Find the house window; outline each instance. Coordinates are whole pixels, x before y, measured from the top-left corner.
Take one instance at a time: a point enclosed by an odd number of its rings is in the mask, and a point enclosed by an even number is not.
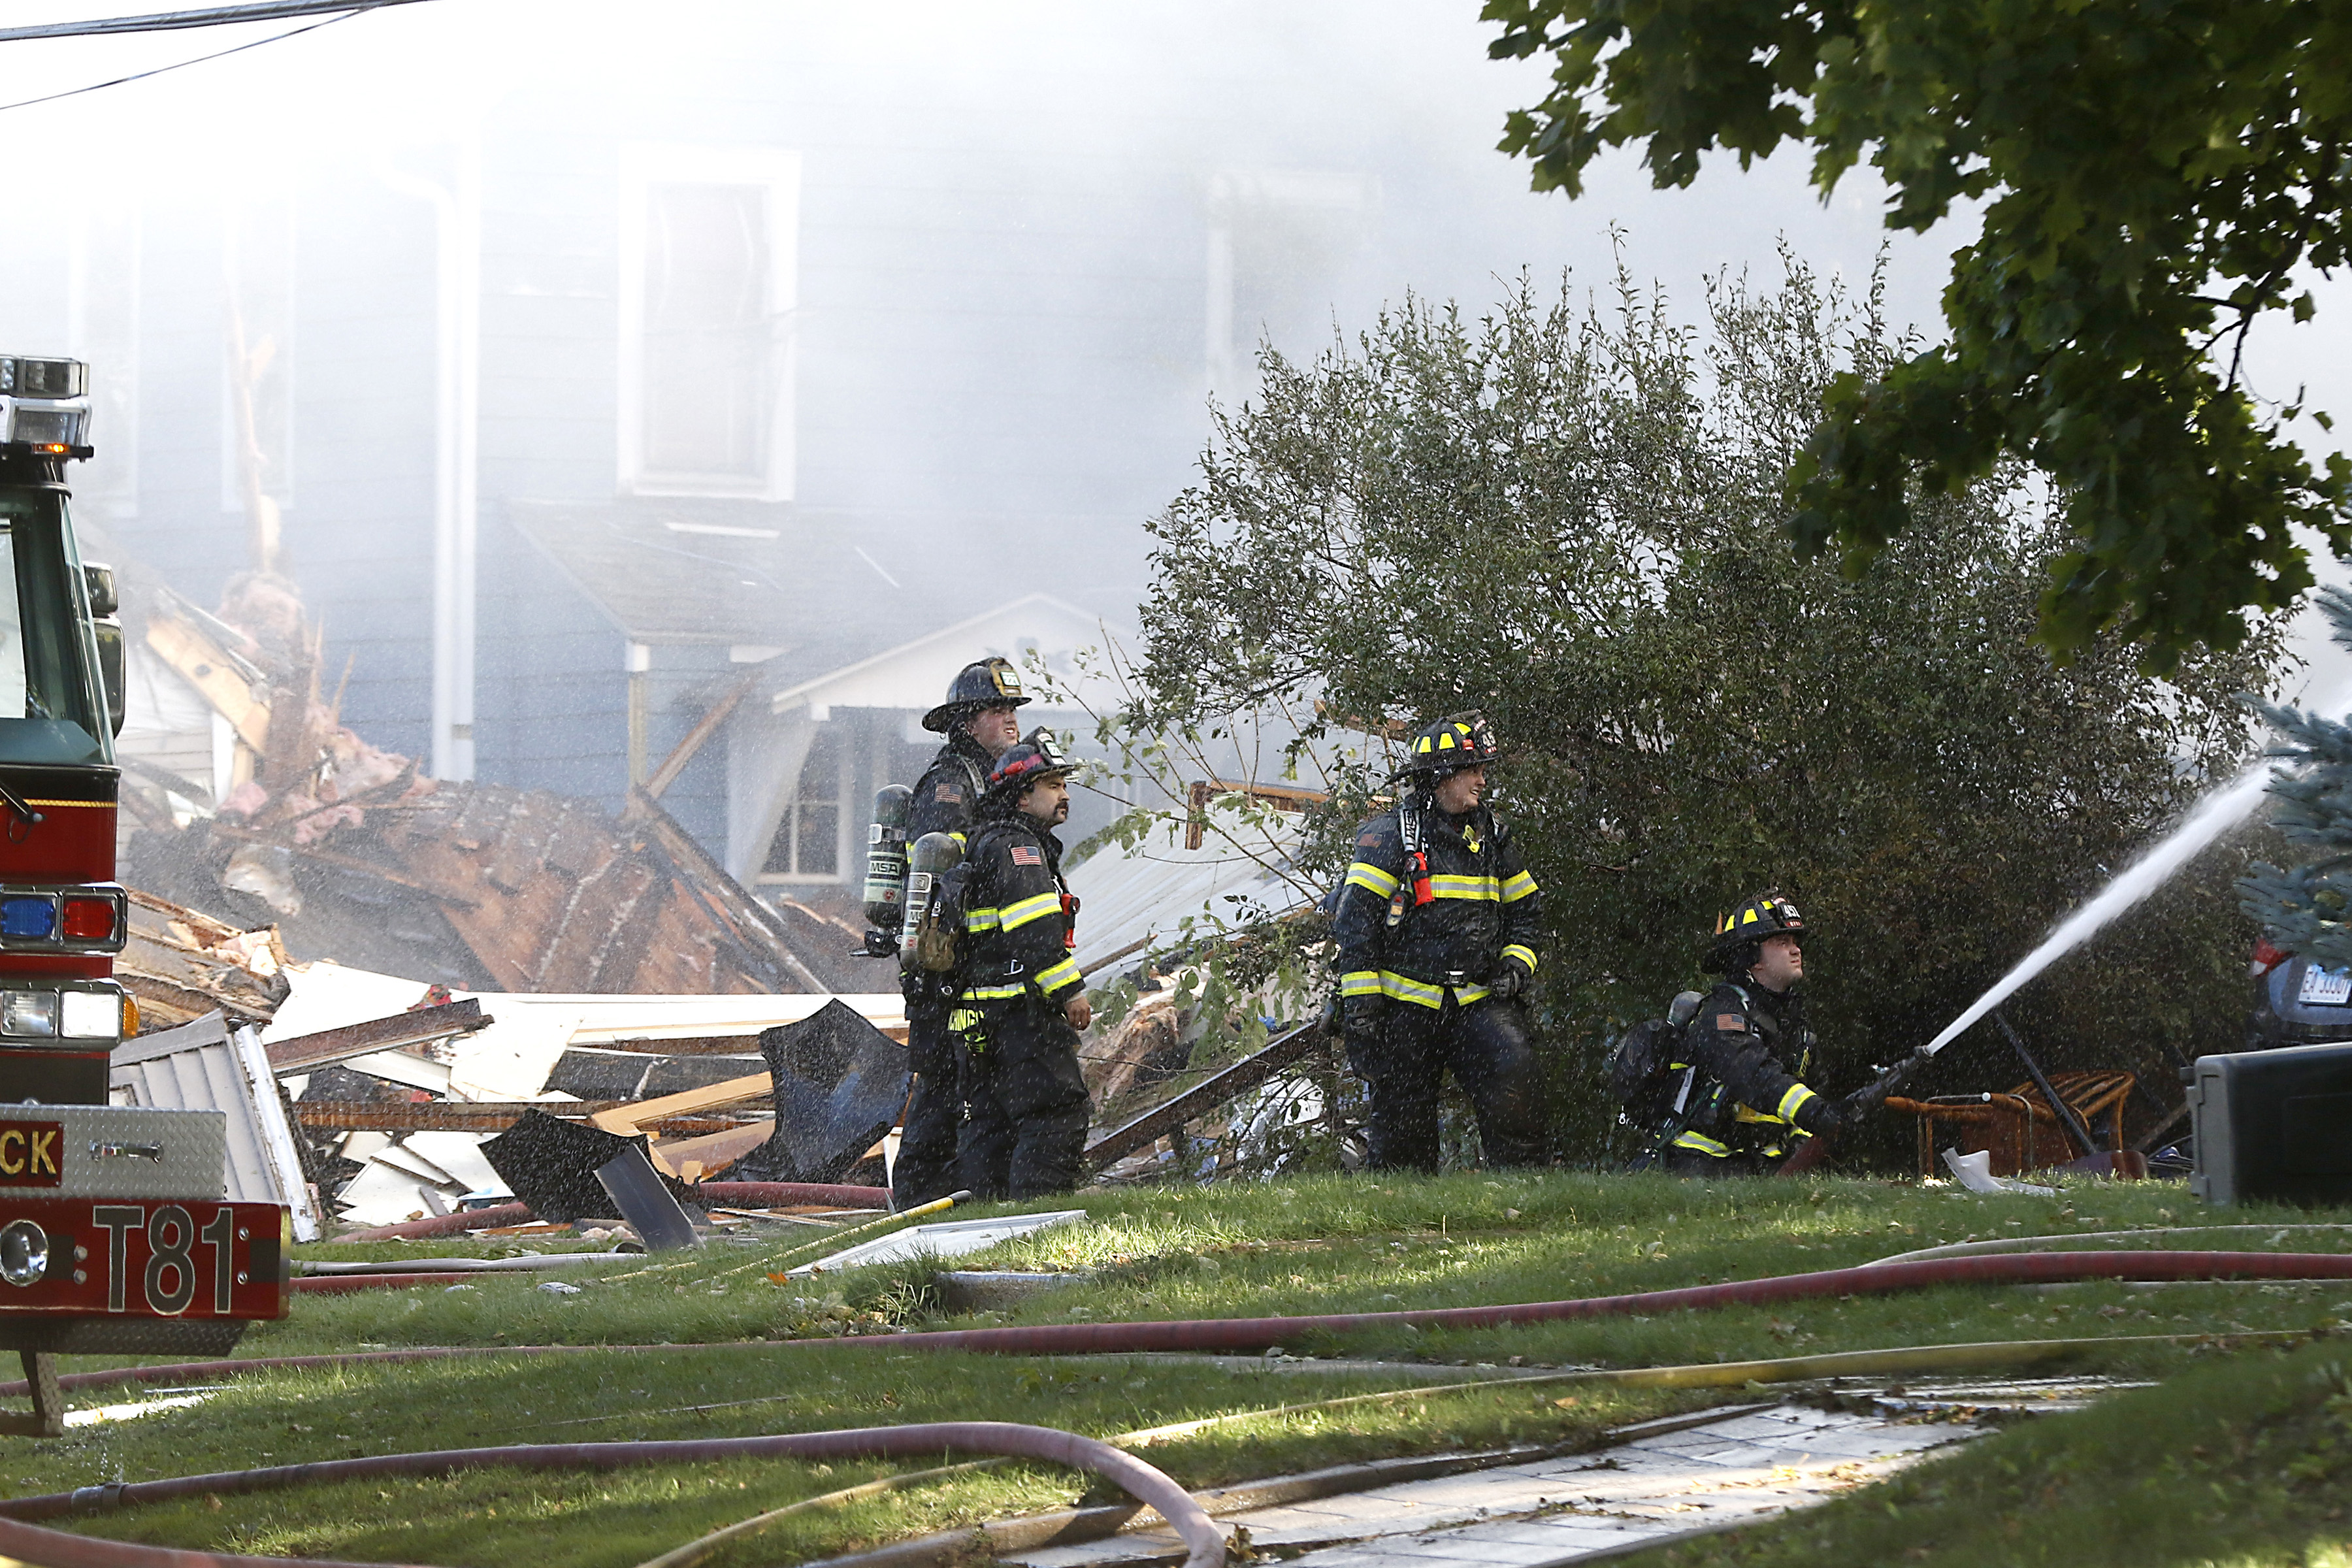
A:
[[[794,788],[770,847],[760,880],[763,882],[838,880],[841,875],[845,754],[838,725],[818,724]]]
[[[229,207],[223,212],[224,345],[223,453],[221,502],[224,511],[247,511],[250,528],[275,534],[274,516],[266,523],[252,513],[291,507],[294,391],[292,384],[295,296],[293,208],[290,200],[265,198]]]
[[[1378,197],[1378,184],[1369,176],[1305,172],[1223,173],[1212,180],[1208,198],[1206,341],[1209,389],[1222,403],[1235,406],[1257,392],[1256,353],[1266,341],[1290,354],[1312,354],[1327,344],[1332,332],[1335,297],[1362,246]]]
[[[789,500],[793,492],[793,343],[799,161],[797,153],[750,149],[633,148],[624,158],[621,300],[620,478],[624,489],[641,494],[713,495]]]
[[[72,268],[68,306],[68,337],[75,356],[88,363],[96,457],[79,470],[74,488],[77,504],[104,517],[127,518],[137,512],[139,435],[140,221],[135,207],[83,208],[72,231]]]

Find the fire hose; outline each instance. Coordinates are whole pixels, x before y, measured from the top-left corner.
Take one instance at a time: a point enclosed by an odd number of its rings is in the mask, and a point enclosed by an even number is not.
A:
[[[2242,1279],[2272,1280],[2352,1279],[2352,1255],[2227,1252],[2101,1252],[1975,1256],[1897,1262],[1654,1291],[1522,1304],[1307,1316],[1061,1324],[751,1342],[733,1348],[772,1351],[834,1346],[1041,1355],[1180,1351],[1254,1353],[1316,1333],[1338,1334],[1402,1327],[1470,1329],[1880,1294],[1954,1285],[2013,1285],[2109,1280],[2143,1282]],[[220,1361],[122,1368],[63,1375],[59,1386],[68,1391],[131,1383],[184,1383],[250,1371],[358,1365],[373,1363],[638,1347],[442,1347],[254,1361]],[[0,1397],[26,1392],[22,1380],[0,1386]]]
[[[1731,1387],[1846,1376],[1900,1376],[2015,1365],[2121,1347],[2195,1342],[2205,1335],[2157,1335],[1911,1346],[1753,1361],[1611,1370],[1580,1370],[1384,1391],[1221,1415],[1118,1434],[1110,1442],[1130,1444],[1167,1440],[1234,1422],[1491,1388],[1566,1384],[1679,1389]],[[238,1491],[319,1478],[316,1466],[290,1466],[270,1470],[89,1488],[0,1503],[0,1555],[48,1568],[352,1568],[318,1560],[245,1557],[124,1544],[40,1529],[15,1517],[46,1518],[179,1495],[196,1489]],[[974,1462],[898,1475],[810,1499],[724,1527],[643,1567],[682,1568],[722,1542],[750,1534],[788,1514],[983,1467],[992,1461]],[[336,1461],[341,1477],[403,1473],[424,1455]],[[453,1451],[485,1467],[505,1462],[499,1456],[554,1450],[510,1448]],[[1114,1479],[1157,1510],[1161,1504],[1141,1479],[1128,1487],[1124,1465]],[[1056,1457],[966,1443],[950,1444],[1013,1457]],[[661,1450],[674,1444],[584,1445],[598,1449]],[[401,1360],[470,1352],[446,1349],[395,1353]],[[1092,1440],[1047,1428],[1020,1428],[1085,1445]],[[2255,1332],[2233,1340],[2268,1342],[2305,1335]],[[1153,1476],[1160,1473],[1115,1448],[1110,1452]],[[382,1360],[372,1357],[299,1358],[306,1362]],[[288,1477],[240,1485],[245,1477]],[[637,1462],[662,1462],[666,1456],[656,1451]],[[880,1429],[887,1432],[938,1431],[930,1427]]]
[[[121,1482],[0,1503],[0,1555],[48,1568],[238,1568],[301,1563],[304,1560],[236,1556],[112,1542],[42,1529],[23,1521],[58,1517],[104,1505],[128,1506],[194,1496],[237,1494],[359,1479],[438,1477],[488,1468],[610,1470],[651,1464],[702,1464],[741,1458],[844,1459],[926,1457],[951,1449],[1047,1461],[1094,1471],[1161,1513],[1190,1549],[1183,1568],[1224,1568],[1225,1539],[1199,1502],[1158,1468],[1100,1441],[1055,1428],[1000,1422],[946,1422],[824,1432],[711,1439],[524,1446],[440,1451],[307,1463],[141,1482]]]

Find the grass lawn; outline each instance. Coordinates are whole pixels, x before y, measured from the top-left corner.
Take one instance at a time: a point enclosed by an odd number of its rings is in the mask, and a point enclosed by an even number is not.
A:
[[[1129,1190],[1030,1206],[1087,1208],[1091,1223],[1007,1245],[980,1261],[988,1268],[1097,1271],[1094,1278],[1007,1312],[954,1317],[940,1310],[925,1269],[879,1268],[774,1286],[760,1252],[723,1244],[567,1295],[538,1289],[545,1276],[295,1300],[289,1319],[250,1332],[238,1353],[257,1357],[412,1345],[605,1344],[610,1352],[267,1374],[241,1380],[202,1405],[0,1448],[12,1493],[321,1458],[468,1446],[769,1433],[943,1419],[1025,1420],[1104,1436],[1165,1423],[1408,1385],[1395,1373],[1258,1370],[1170,1360],[986,1357],[919,1351],[889,1328],[1347,1311],[1547,1300],[1841,1267],[1942,1241],[2182,1224],[2352,1222],[2352,1214],[2200,1210],[2177,1184],[2081,1184],[2051,1200],[1854,1180],[1693,1184],[1661,1177],[1466,1174],[1436,1179],[1314,1178],[1291,1184]],[[352,1485],[134,1510],[85,1522],[97,1534],[192,1546],[452,1564],[634,1564],[720,1524],[908,1466],[761,1462],[595,1475],[482,1473],[445,1480]],[[1985,1288],[1465,1332],[1393,1330],[1284,1349],[1397,1361],[1634,1366],[1975,1341],[2352,1328],[2352,1281],[2319,1285],[2190,1285],[2147,1292],[2092,1285],[2053,1293]],[[1506,1444],[1583,1442],[1606,1426],[1722,1398],[1707,1392],[1591,1391],[1562,1408],[1559,1389],[1505,1387],[1242,1421],[1150,1448],[1150,1459],[1194,1488],[1363,1458]],[[1007,1466],[799,1517],[714,1563],[784,1563],[992,1517],[1069,1504],[1087,1489],[1083,1476]],[[2121,1344],[2092,1360],[2101,1370],[2170,1378],[2200,1366],[2189,1348]],[[2350,1226],[2344,1232],[2252,1232],[2189,1245],[2243,1250],[2352,1250]],[[498,1246],[425,1243],[302,1249],[309,1258],[497,1253]],[[2035,1491],[2015,1504],[2019,1518],[2063,1504]],[[872,1342],[813,1346],[765,1342],[848,1334]],[[2258,1468],[2225,1445],[2214,1461],[2231,1474]],[[110,1389],[82,1401],[110,1404],[141,1395]]]
[[[2160,1386],[2121,1394],[2088,1411],[2038,1419],[1953,1451],[1885,1484],[1803,1516],[1629,1558],[1628,1568],[1818,1568],[1823,1564],[2019,1565],[2107,1563],[2225,1564],[2230,1568],[2345,1568],[2352,1558],[2352,1360],[2343,1343],[2320,1343],[2288,1352],[2245,1352],[2186,1371]]]

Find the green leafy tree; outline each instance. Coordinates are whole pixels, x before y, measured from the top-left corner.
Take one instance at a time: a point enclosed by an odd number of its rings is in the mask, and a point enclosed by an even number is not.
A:
[[[1750,161],[1792,141],[1814,149],[1813,182],[1825,193],[1864,155],[1890,186],[1889,227],[1926,232],[1964,201],[1981,205],[1981,234],[1957,252],[1944,306],[1951,341],[1830,382],[1811,442],[1790,458],[1790,531],[1804,552],[1835,551],[1858,572],[1923,517],[1921,497],[1958,493],[2016,457],[2037,466],[2063,493],[2071,540],[2048,560],[2038,634],[2063,656],[2117,626],[2161,669],[2198,643],[2232,647],[2247,627],[2241,607],[2284,608],[2314,581],[2294,528],[2308,527],[2340,554],[2352,546],[2352,465],[2334,453],[2318,468],[2282,432],[2297,409],[2262,408],[2241,374],[2246,332],[2266,312],[2312,315],[2306,275],[2342,264],[2352,163],[2351,10],[2308,0],[1987,0],[1959,5],[1813,3],[1629,5],[1614,0],[1486,0],[1496,58],[1550,57],[1556,63],[1548,97],[1507,120],[1502,149],[1532,161],[1536,187],[1574,191],[1601,149],[1636,141],[1657,185],[1687,185],[1711,149]]]
[[[2302,708],[2266,706],[2263,711],[2279,736],[2270,752],[2284,763],[2270,785],[2272,826],[2297,859],[2291,868],[2258,861],[2242,884],[2244,911],[2274,937],[2283,949],[2336,967],[2352,966],[2352,724]],[[2320,602],[2337,643],[2352,650],[2352,595],[2331,586],[2321,590]]]
[[[1498,786],[1546,893],[1549,1030],[1576,1072],[1590,1073],[1601,1038],[1690,984],[1711,918],[1745,891],[1776,883],[1819,921],[1815,1016],[1848,1081],[1927,1038],[2252,742],[2238,692],[2271,685],[2278,634],[2256,625],[2232,651],[2189,654],[2168,681],[2143,674],[2119,636],[2096,637],[2061,668],[2030,645],[2037,587],[2067,542],[2007,468],[1990,482],[1915,498],[1916,521],[1859,580],[1790,556],[1779,475],[1805,438],[1821,390],[1839,374],[1877,375],[1896,355],[1870,300],[1845,301],[1793,264],[1786,286],[1767,293],[1719,282],[1699,332],[1624,287],[1607,314],[1521,287],[1484,320],[1411,300],[1309,365],[1263,353],[1259,397],[1220,421],[1199,479],[1160,516],[1129,733],[1220,725],[1275,703],[1302,720],[1297,751],[1316,752],[1341,715],[1370,732],[1475,706],[1490,713],[1512,754]],[[2103,1066],[2163,1062],[2167,1046],[2233,1037],[2245,940],[2226,886],[2235,863],[2101,941],[2100,960],[2030,991],[2016,1010],[2029,1035],[2076,1041]],[[1385,771],[1324,767],[1332,801],[1309,821],[1302,879],[1327,886]],[[1942,1058],[1959,1082],[1989,1070],[1958,1047]],[[1589,1112],[1599,1105],[1587,1082],[1568,1097]],[[1997,1085],[2022,1078],[2003,1053]]]

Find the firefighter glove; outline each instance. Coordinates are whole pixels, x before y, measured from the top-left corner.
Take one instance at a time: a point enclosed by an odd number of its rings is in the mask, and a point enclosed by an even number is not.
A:
[[[1798,1109],[1793,1119],[1802,1130],[1815,1136],[1834,1135],[1855,1119],[1850,1110],[1850,1101],[1815,1097]]]
[[[1524,994],[1532,978],[1526,967],[1514,959],[1507,959],[1496,965],[1487,982],[1487,987],[1491,995],[1498,1000],[1507,1000]]]
[[[1351,1038],[1374,1037],[1378,1034],[1381,1019],[1384,998],[1378,995],[1354,995],[1344,998],[1342,1004],[1342,1017],[1346,1036]]]

